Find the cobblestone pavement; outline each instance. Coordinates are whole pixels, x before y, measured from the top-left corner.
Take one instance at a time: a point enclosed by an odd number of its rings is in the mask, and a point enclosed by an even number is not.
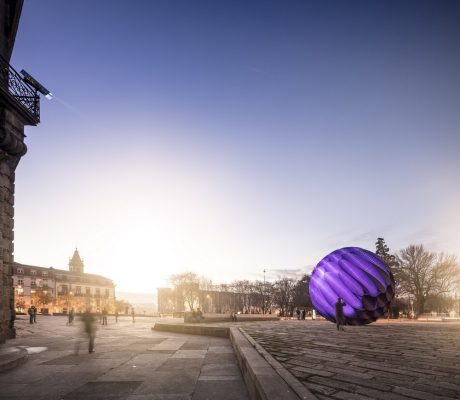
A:
[[[66,326],[66,317],[39,317],[37,324],[29,325],[25,319],[17,321],[18,338],[8,342],[7,346],[26,346],[30,354],[28,361],[19,367],[0,374],[0,399],[43,400],[94,400],[98,399],[129,400],[196,400],[213,399],[232,400],[247,399],[248,395],[230,341],[224,338],[205,337],[152,331],[153,318],[137,318],[133,325],[130,318],[119,318],[118,325],[109,317],[109,325],[99,327],[96,337],[95,353],[88,354],[87,340],[81,337],[81,325],[76,322],[75,326]],[[79,355],[74,354],[75,345],[81,341]]]
[[[460,399],[460,324],[451,322],[437,323],[405,322],[381,322],[359,327],[355,326],[345,327],[345,332],[338,332],[334,324],[323,321],[280,321],[247,325],[244,330],[249,334],[320,399],[345,399],[362,400],[375,399],[392,400],[415,399],[426,400],[449,399]]]

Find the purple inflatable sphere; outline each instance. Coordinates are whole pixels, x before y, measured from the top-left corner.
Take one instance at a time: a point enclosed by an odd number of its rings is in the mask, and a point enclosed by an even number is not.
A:
[[[311,276],[309,287],[310,296],[314,307],[319,313],[329,321],[336,322],[335,313],[335,304],[340,297],[347,304],[344,308],[345,324],[350,325],[364,325],[375,321],[387,311],[394,296],[395,285],[393,276],[389,268],[380,257],[373,253],[364,249],[356,247],[347,247],[334,251],[322,259],[315,268]]]

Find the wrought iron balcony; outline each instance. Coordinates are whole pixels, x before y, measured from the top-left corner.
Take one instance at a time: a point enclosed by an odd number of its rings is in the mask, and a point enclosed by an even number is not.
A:
[[[40,99],[36,90],[26,83],[15,69],[0,55],[0,89],[5,95],[9,95],[32,119],[36,123],[38,123],[40,119]]]

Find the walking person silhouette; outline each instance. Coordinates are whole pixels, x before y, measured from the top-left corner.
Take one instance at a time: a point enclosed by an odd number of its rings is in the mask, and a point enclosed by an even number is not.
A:
[[[93,354],[94,350],[94,346],[96,333],[96,319],[94,315],[89,308],[81,315],[81,320],[83,324],[83,331],[86,335],[89,341],[88,352]],[[75,347],[75,355],[76,353],[78,356],[80,342],[78,340]]]

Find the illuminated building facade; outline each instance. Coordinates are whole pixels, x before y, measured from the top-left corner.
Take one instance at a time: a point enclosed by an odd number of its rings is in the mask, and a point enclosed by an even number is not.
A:
[[[83,260],[81,259],[77,248],[69,262],[69,270],[65,270],[14,263],[14,270],[13,279],[15,295],[15,307],[17,312],[26,312],[31,305],[35,305],[38,311],[44,313],[66,313],[73,307],[76,313],[82,312],[88,307],[95,311],[99,311],[105,308],[110,312],[115,311],[115,286],[112,280],[103,276],[85,273]]]

